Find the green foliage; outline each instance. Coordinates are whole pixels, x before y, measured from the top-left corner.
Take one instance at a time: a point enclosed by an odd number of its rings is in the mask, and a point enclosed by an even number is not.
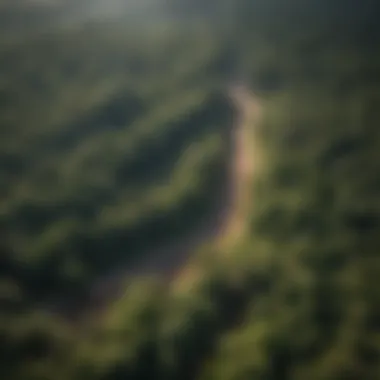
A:
[[[192,2],[180,0],[153,4],[162,8],[159,17],[148,16],[139,28],[136,14],[121,6],[117,19],[79,16],[71,27],[62,22],[75,6],[71,1],[62,1],[57,8],[23,2],[1,2],[0,29],[4,32],[0,41],[0,171],[1,269],[0,300],[5,307],[0,322],[1,378],[13,380],[224,379],[313,379],[378,379],[380,375],[379,295],[379,161],[380,79],[379,30],[376,24],[376,3],[366,0],[359,5],[353,1],[256,1]],[[188,232],[214,210],[220,189],[224,186],[229,147],[228,134],[234,112],[221,90],[227,75],[239,75],[240,68],[263,102],[264,118],[254,134],[262,146],[264,166],[252,190],[251,233],[225,260],[212,245],[199,255],[201,278],[194,288],[180,295],[160,280],[144,279],[127,283],[124,295],[77,323],[36,310],[53,306],[62,299],[77,298],[103,274],[120,273],[145,255]],[[46,13],[61,26],[41,21]],[[91,2],[80,1],[82,11],[89,9]],[[4,20],[11,15],[15,26]]]
[[[113,24],[106,22],[59,29],[12,44],[3,42],[1,66],[3,70],[1,85],[1,178],[0,219],[7,238],[6,247],[13,272],[23,274],[18,278],[33,296],[83,285],[92,276],[132,259],[160,242],[167,241],[189,229],[213,208],[212,196],[222,181],[226,144],[222,139],[231,120],[231,108],[208,76],[208,66],[217,60],[218,44],[210,33],[198,44],[198,34],[174,29],[169,25],[159,33],[154,29],[136,31],[119,22]]]

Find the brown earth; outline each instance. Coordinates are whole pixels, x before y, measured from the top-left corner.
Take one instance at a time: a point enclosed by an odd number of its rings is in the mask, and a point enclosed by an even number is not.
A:
[[[229,253],[233,251],[233,247],[238,244],[249,231],[249,214],[251,210],[252,190],[252,181],[257,168],[259,159],[257,145],[255,144],[254,129],[258,122],[261,113],[259,101],[250,91],[243,87],[235,87],[229,91],[230,97],[236,108],[238,117],[233,128],[232,138],[233,150],[231,157],[231,184],[233,188],[232,195],[231,204],[222,225],[220,226],[214,242],[217,251],[227,255]],[[196,264],[191,265],[191,263],[185,266],[176,280],[173,289],[180,292],[185,291],[193,286],[201,276]]]

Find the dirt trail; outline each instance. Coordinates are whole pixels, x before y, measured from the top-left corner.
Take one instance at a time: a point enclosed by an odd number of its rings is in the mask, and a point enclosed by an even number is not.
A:
[[[232,138],[233,150],[231,157],[232,160],[230,169],[231,173],[232,198],[228,213],[225,218],[222,227],[221,225],[215,240],[215,244],[217,251],[227,255],[232,249],[236,245],[241,241],[245,234],[249,232],[249,224],[250,204],[252,196],[252,181],[258,167],[258,150],[255,143],[254,133],[254,129],[261,115],[260,104],[256,96],[243,86],[237,86],[230,89],[229,95],[236,108],[238,117],[233,128]],[[199,277],[196,263],[193,265],[190,264],[185,266],[176,280],[174,286],[175,290],[180,292],[185,291],[191,287],[196,282]]]
[[[254,95],[244,88],[234,88],[230,93],[230,97],[234,103],[240,118],[237,122],[233,133],[235,151],[232,157],[232,182],[235,187],[233,203],[230,210],[230,214],[226,219],[226,223],[224,227],[220,232],[219,240],[217,242],[218,248],[225,250],[234,245],[247,231],[248,224],[247,221],[250,211],[251,185],[256,165],[255,154],[255,150],[252,130],[259,115],[259,104]]]

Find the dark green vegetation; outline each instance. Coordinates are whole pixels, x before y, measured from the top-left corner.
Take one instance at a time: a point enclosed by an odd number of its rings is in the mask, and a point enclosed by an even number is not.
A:
[[[158,24],[137,33],[124,26],[91,24],[74,30],[31,36],[29,42],[5,41],[1,46],[1,147],[2,297],[6,307],[1,317],[0,348],[2,378],[15,380],[122,379],[253,379],[374,380],[380,378],[380,295],[379,291],[380,203],[380,54],[375,2],[305,1],[236,1],[233,35],[224,29],[229,2],[166,1],[174,15],[194,15],[185,28],[171,21],[165,32],[157,33]],[[109,306],[104,321],[86,319],[79,328],[36,309],[33,299],[79,289],[99,273],[112,268],[155,245],[191,228],[209,210],[222,182],[227,149],[224,137],[231,122],[231,110],[218,89],[224,73],[231,68],[226,51],[238,52],[238,63],[261,96],[266,115],[256,134],[264,149],[265,171],[256,181],[252,202],[251,237],[227,260],[210,251],[202,282],[186,294],[176,295],[157,280],[135,281],[118,301]],[[208,22],[207,29],[197,15],[201,13]]]
[[[106,24],[58,31],[8,46],[4,44],[1,65],[3,74],[1,112],[1,221],[6,253],[6,269],[24,284],[30,295],[39,296],[90,281],[93,275],[133,258],[136,254],[188,229],[213,209],[215,195],[222,184],[228,129],[231,123],[232,110],[223,94],[215,88],[212,78],[204,67],[217,64],[211,37],[198,42],[201,37],[186,33],[178,34],[164,30],[156,36],[143,29],[138,33],[122,26]]]

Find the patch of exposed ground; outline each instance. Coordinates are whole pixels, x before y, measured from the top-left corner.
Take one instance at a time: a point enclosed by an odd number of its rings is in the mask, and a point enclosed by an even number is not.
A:
[[[233,196],[231,202],[227,215],[216,236],[215,241],[216,251],[225,254],[232,252],[234,247],[238,244],[249,231],[249,215],[251,210],[252,194],[252,182],[255,174],[259,167],[260,156],[257,142],[255,138],[255,128],[259,121],[261,114],[259,99],[247,89],[242,87],[237,87],[230,90],[230,97],[237,110],[237,118],[235,122],[232,136],[233,142],[233,153],[231,156],[231,183]],[[173,289],[180,292],[185,291],[193,286],[200,277],[198,266],[190,262],[187,266],[186,264],[175,281]]]

